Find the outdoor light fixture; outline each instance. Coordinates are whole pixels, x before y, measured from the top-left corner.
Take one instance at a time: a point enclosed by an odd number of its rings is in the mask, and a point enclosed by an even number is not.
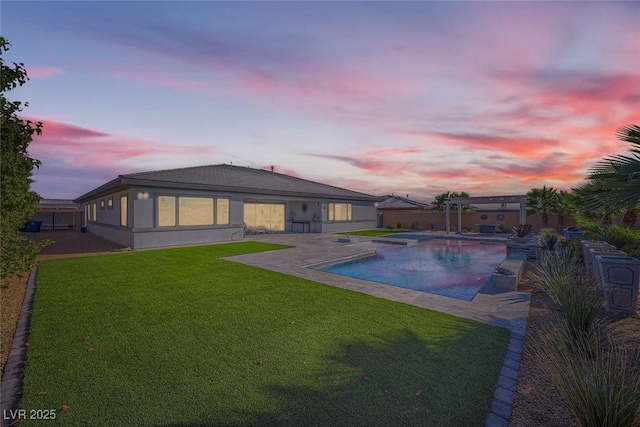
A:
[[[145,192],[139,192],[137,195],[137,199],[148,199],[149,197],[149,193]]]

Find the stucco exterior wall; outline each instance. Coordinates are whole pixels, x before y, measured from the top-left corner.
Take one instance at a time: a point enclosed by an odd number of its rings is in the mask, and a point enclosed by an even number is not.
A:
[[[165,230],[161,229],[137,231],[134,234],[134,249],[144,249],[164,247],[168,247],[185,246],[229,241],[242,240],[244,237],[243,227],[233,226],[235,227],[215,228],[203,228],[177,229]]]
[[[134,236],[132,231],[123,227],[119,227],[95,223],[88,223],[87,231],[110,241],[126,247],[134,248]]]

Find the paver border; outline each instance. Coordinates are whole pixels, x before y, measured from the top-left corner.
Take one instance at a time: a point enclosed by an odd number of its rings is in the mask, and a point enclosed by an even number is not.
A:
[[[0,385],[0,405],[3,415],[0,421],[1,426],[10,426],[16,420],[5,419],[5,414],[9,413],[9,410],[14,410],[18,407],[22,393],[24,371],[27,349],[27,344],[30,331],[30,324],[36,285],[37,264],[31,271],[29,276],[21,310],[18,319],[9,354],[2,377],[2,382]]]

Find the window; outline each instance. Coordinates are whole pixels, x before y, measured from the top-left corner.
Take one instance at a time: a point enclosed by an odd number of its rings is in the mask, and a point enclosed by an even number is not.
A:
[[[285,204],[271,204],[249,203],[244,203],[244,221],[248,227],[252,228],[272,230],[273,231],[285,231]]]
[[[127,215],[128,207],[128,200],[127,195],[125,195],[120,197],[120,225],[125,227],[128,225],[127,223],[128,213]]]
[[[175,197],[171,196],[158,196],[158,226],[176,226],[176,220]]]
[[[104,210],[105,208],[105,201],[104,199],[100,201],[100,210]]]
[[[113,199],[112,197],[107,200],[107,209],[113,209]]]
[[[96,222],[97,220],[97,204],[95,201],[92,205],[92,221]]]
[[[210,198],[188,197],[179,197],[179,225],[213,225],[213,203],[214,199]]]
[[[89,204],[88,203],[85,207],[85,213],[86,223],[90,222],[91,220],[91,205]]]
[[[221,225],[225,225],[229,224],[229,207],[230,203],[229,199],[216,199],[216,224]]]
[[[352,217],[352,205],[345,203],[329,203],[329,221],[351,221]]]

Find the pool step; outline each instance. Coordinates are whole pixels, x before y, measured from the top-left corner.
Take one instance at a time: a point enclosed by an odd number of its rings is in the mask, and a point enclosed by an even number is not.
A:
[[[381,238],[376,238],[372,240],[372,243],[378,243],[391,244],[407,246],[414,246],[418,244],[418,240],[417,239],[413,239],[395,238],[396,237],[391,238],[379,237]]]

